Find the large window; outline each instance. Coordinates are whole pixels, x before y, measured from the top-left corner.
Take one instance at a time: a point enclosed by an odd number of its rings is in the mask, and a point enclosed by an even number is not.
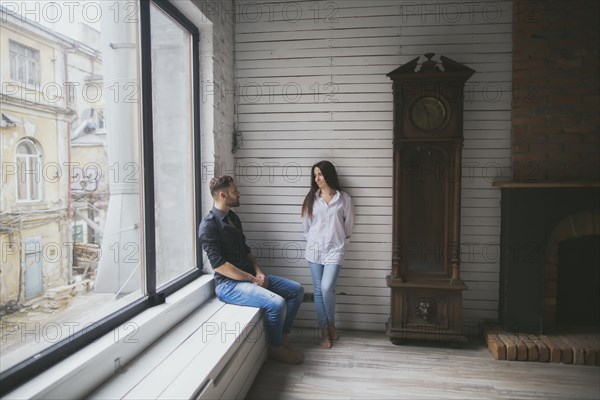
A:
[[[0,328],[2,343],[0,366],[0,396],[148,308],[161,303],[169,295],[200,275],[202,259],[195,231],[201,217],[199,164],[200,146],[198,94],[198,29],[167,0],[142,0],[122,2],[79,1],[76,8],[71,1],[55,1],[60,10],[45,28],[43,14],[36,20],[23,2],[14,2],[10,15],[2,15],[3,21],[26,40],[35,36],[62,63],[60,72],[38,55],[10,45],[11,63],[27,82],[33,74],[63,78],[63,95],[52,111],[40,101],[39,106],[28,101],[27,111],[20,111],[39,142],[58,146],[44,149],[43,161],[40,147],[28,138],[18,143],[15,157],[18,171],[23,171],[9,225],[1,231],[3,245],[2,288],[8,287],[9,274],[14,272],[14,288],[4,292],[0,306]],[[26,299],[22,275],[27,262],[33,265],[21,242],[32,237],[40,237],[35,267],[40,271],[42,291]],[[37,176],[52,194],[52,203],[29,206],[23,213],[15,204],[20,200],[39,199],[41,188],[32,184]],[[81,32],[99,31],[98,43],[86,41]],[[88,29],[74,29],[73,18],[80,14],[80,23],[91,25]],[[66,52],[64,42],[71,41],[73,46]],[[44,41],[37,37],[45,31]],[[99,6],[100,13],[91,14]],[[23,10],[14,8],[23,3]],[[92,117],[86,110],[95,110]]]

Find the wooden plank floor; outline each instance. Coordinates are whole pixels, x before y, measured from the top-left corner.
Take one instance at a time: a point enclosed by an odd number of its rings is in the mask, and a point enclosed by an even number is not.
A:
[[[340,340],[329,350],[321,350],[313,332],[307,329],[300,332],[295,347],[305,353],[305,362],[297,366],[286,365],[270,360],[264,364],[247,396],[247,400],[258,399],[441,399],[600,399],[600,367],[592,366],[530,362],[502,361],[493,359],[484,343],[467,343],[461,348],[453,348],[435,344],[410,344],[398,346],[391,344],[384,333],[342,331]]]

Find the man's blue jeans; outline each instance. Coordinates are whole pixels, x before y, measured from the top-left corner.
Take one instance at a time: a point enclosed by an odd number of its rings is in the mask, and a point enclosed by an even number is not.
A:
[[[265,310],[265,326],[267,333],[267,345],[276,347],[282,345],[282,335],[290,333],[292,325],[303,299],[304,290],[301,284],[292,280],[268,274],[269,287],[265,288],[246,281],[238,281],[228,280],[218,284],[215,291],[218,298],[224,302],[244,306],[258,307]]]
[[[320,329],[324,329],[329,325],[335,325],[335,312],[336,300],[335,285],[341,266],[337,264],[318,264],[309,262],[309,266],[313,283],[314,295],[314,299],[318,324]]]

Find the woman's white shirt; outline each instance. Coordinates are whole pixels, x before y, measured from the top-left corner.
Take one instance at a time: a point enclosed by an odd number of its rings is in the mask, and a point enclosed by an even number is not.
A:
[[[354,215],[352,203],[350,196],[346,192],[336,191],[335,195],[328,205],[320,195],[321,193],[320,188],[315,194],[311,219],[305,214],[302,218],[302,225],[306,242],[305,258],[308,262],[320,264],[342,264],[344,259],[345,249],[351,236],[354,222]]]

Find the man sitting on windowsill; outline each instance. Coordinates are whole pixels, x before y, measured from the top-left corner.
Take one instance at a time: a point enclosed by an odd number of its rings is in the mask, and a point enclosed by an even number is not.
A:
[[[232,177],[228,176],[214,177],[209,185],[214,204],[212,209],[201,222],[198,234],[201,243],[215,272],[216,294],[220,301],[232,304],[255,307],[265,310],[265,327],[270,356],[277,360],[291,364],[300,364],[304,358],[303,354],[284,345],[284,340],[291,331],[292,324],[303,299],[303,287],[297,282],[278,276],[264,274],[260,268],[246,243],[240,219],[230,208],[240,206],[240,194]]]

